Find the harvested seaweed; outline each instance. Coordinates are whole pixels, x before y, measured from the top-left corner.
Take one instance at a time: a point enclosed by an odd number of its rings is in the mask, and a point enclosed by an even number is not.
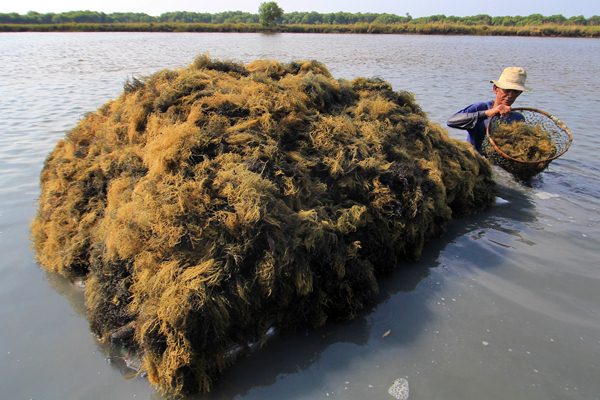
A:
[[[556,154],[556,146],[552,140],[550,133],[543,129],[542,125],[530,125],[523,121],[515,121],[517,122],[499,124],[493,132],[493,139],[499,149],[510,157],[519,161],[526,162],[536,162],[548,160]]]
[[[484,152],[489,157],[498,165],[518,178],[525,181],[547,168],[553,158],[557,153],[558,149],[550,133],[540,124],[532,124],[525,121],[519,120],[496,123],[489,134],[494,141],[495,147],[486,136],[483,146]]]
[[[271,326],[286,329],[351,318],[372,302],[379,287],[375,277],[421,255],[424,241],[441,233],[450,217],[472,213],[491,205],[495,195],[489,164],[464,143],[449,138],[445,130],[429,122],[409,92],[394,92],[389,84],[379,79],[335,80],[320,62],[304,61],[285,64],[262,59],[245,65],[200,56],[186,69],[160,71],[151,76],[126,83],[123,95],[86,116],[54,149],[43,166],[38,212],[31,229],[37,258],[45,269],[70,277],[85,277],[86,301],[92,330],[102,337],[124,342],[141,353],[150,382],[171,395],[206,390],[233,359],[234,349],[262,341]]]

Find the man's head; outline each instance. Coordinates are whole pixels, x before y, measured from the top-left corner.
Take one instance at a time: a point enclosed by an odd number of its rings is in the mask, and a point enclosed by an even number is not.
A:
[[[522,92],[517,90],[511,89],[503,89],[494,84],[493,86],[493,90],[496,95],[495,104],[503,104],[508,106],[512,106],[512,105],[516,99]]]
[[[496,95],[496,104],[503,104],[511,106],[516,99],[523,91],[527,91],[529,90],[525,85],[527,74],[524,68],[520,67],[507,67],[502,72],[498,80],[489,81],[494,84],[493,90]]]

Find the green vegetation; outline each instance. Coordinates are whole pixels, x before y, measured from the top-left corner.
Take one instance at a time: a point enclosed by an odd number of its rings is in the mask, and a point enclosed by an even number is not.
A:
[[[259,32],[266,29],[257,23],[221,23],[217,24],[203,23],[187,23],[167,22],[165,23],[75,23],[53,24],[0,24],[0,32],[24,32],[28,31],[39,32]]]
[[[271,27],[275,25],[281,18],[283,14],[283,10],[278,6],[276,2],[271,1],[262,3],[259,8],[259,18],[261,25],[267,27]]]
[[[540,14],[534,14],[527,16],[499,16],[479,15],[463,17],[436,15],[427,17],[413,18],[408,12],[405,16],[383,13],[358,13],[338,12],[334,13],[296,12],[284,13],[275,1],[261,4],[258,14],[238,11],[231,11],[212,14],[180,11],[164,13],[159,16],[152,16],[142,13],[114,13],[108,14],[91,11],[76,11],[61,13],[38,13],[32,11],[24,15],[13,13],[0,14],[0,31],[8,32],[29,31],[120,31],[205,32],[259,32],[266,29],[284,32],[357,33],[396,33],[441,34],[544,36],[600,37],[600,16],[585,17],[581,16],[565,17],[561,15],[544,16]]]
[[[172,22],[154,23],[73,23],[51,24],[0,24],[0,32],[23,32],[27,31],[48,32],[92,32],[96,31],[113,32],[120,31],[135,32],[257,32],[275,29],[280,32],[301,33],[337,33],[408,34],[442,34],[504,36],[536,36],[600,38],[600,26],[558,25],[503,26],[471,25],[443,23],[421,23],[385,24],[365,23],[336,25],[330,24],[310,24],[278,25],[274,27],[265,27],[258,23],[190,23]]]
[[[280,23],[284,25],[340,25],[365,23],[370,24],[429,24],[433,23],[456,24],[474,26],[512,26],[516,27],[546,25],[553,25],[600,26],[600,16],[593,16],[589,18],[578,16],[567,18],[561,15],[544,16],[540,14],[534,14],[527,16],[499,16],[479,15],[463,17],[436,15],[426,17],[412,18],[409,13],[405,16],[383,13],[357,13],[339,12],[333,13],[299,12],[284,13],[274,1],[261,4],[266,6],[265,12],[279,11],[282,13],[275,12],[273,20],[280,19]],[[106,14],[101,12],[87,11],[75,11],[60,13],[39,13],[32,11],[23,15],[15,13],[0,13],[0,24],[49,24],[72,23],[163,23],[167,22],[220,24],[259,23],[262,10],[257,14],[238,11],[231,11],[212,14],[182,11],[164,13],[159,16],[152,16],[142,13],[114,13]]]

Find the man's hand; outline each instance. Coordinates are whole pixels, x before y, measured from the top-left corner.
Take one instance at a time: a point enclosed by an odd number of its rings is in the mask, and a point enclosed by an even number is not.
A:
[[[489,117],[491,117],[499,114],[503,116],[507,114],[511,111],[511,107],[507,105],[503,104],[500,104],[484,112]]]

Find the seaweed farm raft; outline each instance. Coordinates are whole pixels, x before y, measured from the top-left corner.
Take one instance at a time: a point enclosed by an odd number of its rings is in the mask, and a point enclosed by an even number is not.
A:
[[[323,64],[313,61],[282,63],[262,59],[245,65],[199,56],[188,68],[163,70],[145,78],[128,80],[121,95],[85,117],[54,148],[43,166],[38,212],[31,229],[38,262],[47,270],[85,281],[85,297],[91,329],[102,338],[117,337],[142,357],[142,366],[150,381],[165,394],[208,392],[223,370],[235,360],[235,349],[262,342],[271,328],[286,330],[352,318],[373,301],[378,290],[378,276],[420,256],[424,242],[441,234],[450,218],[480,211],[494,202],[494,186],[489,163],[466,144],[450,138],[442,128],[430,122],[409,92],[395,91],[381,79],[358,78],[351,81],[334,79]]]

